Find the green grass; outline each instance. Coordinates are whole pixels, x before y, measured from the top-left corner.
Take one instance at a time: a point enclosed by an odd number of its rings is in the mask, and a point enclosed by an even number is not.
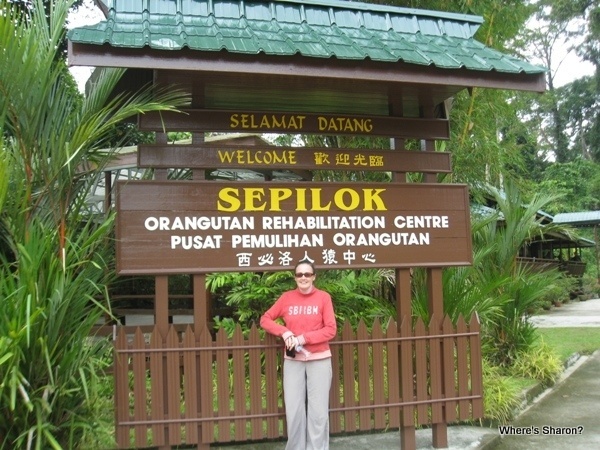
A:
[[[584,354],[591,354],[596,350],[600,349],[600,328],[586,327],[580,327],[576,328],[538,328],[538,334],[557,354],[562,362],[566,361],[569,357],[575,353]]]

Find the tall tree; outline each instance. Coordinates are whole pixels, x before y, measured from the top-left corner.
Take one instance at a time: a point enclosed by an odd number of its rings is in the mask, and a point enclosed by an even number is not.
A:
[[[599,112],[600,96],[600,84],[598,80],[598,63],[597,50],[600,33],[600,2],[596,0],[539,0],[536,4],[538,10],[535,16],[535,29],[530,29],[523,33],[524,43],[534,47],[533,55],[549,68],[547,94],[532,101],[532,108],[529,112],[541,118],[540,146],[545,154],[551,154],[557,162],[565,163],[580,157],[595,158],[596,149],[600,143],[598,139],[600,124]],[[557,86],[554,81],[563,61],[556,61],[557,50],[566,47],[567,52],[575,52],[584,60],[592,62],[596,67],[596,74],[590,78],[583,76],[566,86]]]

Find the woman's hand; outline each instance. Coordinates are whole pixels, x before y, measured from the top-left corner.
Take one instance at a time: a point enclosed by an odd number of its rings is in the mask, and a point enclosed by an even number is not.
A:
[[[294,349],[299,345],[298,340],[294,335],[290,335],[285,341],[286,348],[289,350],[293,350]]]

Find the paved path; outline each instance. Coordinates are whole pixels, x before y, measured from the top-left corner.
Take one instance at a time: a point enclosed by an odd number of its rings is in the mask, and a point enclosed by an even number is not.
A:
[[[600,327],[600,299],[593,299],[584,301],[573,301],[565,304],[559,307],[555,307],[548,311],[543,312],[530,318],[531,323],[539,327]]]
[[[532,449],[559,450],[600,449],[600,376],[600,351],[596,351],[592,356],[584,358],[581,363],[572,373],[546,394],[539,398],[506,429],[510,431],[510,435],[506,435],[486,448],[493,448],[499,450],[524,450]]]

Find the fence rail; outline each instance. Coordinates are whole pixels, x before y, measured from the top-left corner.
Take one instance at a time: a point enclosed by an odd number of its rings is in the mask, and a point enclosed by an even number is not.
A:
[[[115,380],[116,437],[119,448],[186,445],[208,448],[209,444],[285,438],[285,418],[281,383],[282,343],[270,335],[263,336],[255,326],[245,335],[239,327],[229,339],[223,329],[213,338],[206,327],[196,331],[189,325],[182,333],[172,326],[164,337],[155,328],[150,334],[137,329],[133,335],[120,328],[116,333],[114,374]],[[411,426],[444,423],[481,418],[483,414],[479,323],[475,315],[468,323],[461,317],[454,326],[447,317],[438,322],[434,317],[427,326],[420,320],[400,326],[390,319],[383,327],[377,320],[370,330],[361,322],[355,331],[346,323],[332,346],[333,381],[330,396],[330,432],[334,434],[401,428],[407,424]]]

